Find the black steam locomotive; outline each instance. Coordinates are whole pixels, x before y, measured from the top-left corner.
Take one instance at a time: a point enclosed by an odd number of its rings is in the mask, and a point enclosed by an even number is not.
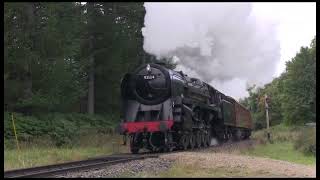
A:
[[[121,86],[122,106],[122,121],[119,126],[120,134],[130,138],[130,148],[132,153],[136,153],[143,148],[153,152],[164,151],[171,151],[175,149],[190,149],[210,146],[212,138],[216,138],[219,142],[223,142],[232,139],[236,140],[245,139],[251,135],[252,123],[250,112],[234,100],[234,99],[223,94],[208,84],[197,79],[189,77],[181,71],[180,72],[168,69],[160,64],[147,64],[139,67],[132,73],[127,73],[122,80]]]

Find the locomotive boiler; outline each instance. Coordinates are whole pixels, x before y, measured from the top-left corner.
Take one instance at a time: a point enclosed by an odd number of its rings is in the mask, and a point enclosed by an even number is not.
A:
[[[130,148],[132,153],[138,153],[140,149],[146,149],[153,152],[164,151],[171,151],[175,149],[190,149],[210,146],[212,138],[216,138],[220,143],[230,139],[237,140],[245,139],[250,136],[252,128],[252,119],[249,111],[232,98],[223,94],[208,84],[196,78],[189,77],[181,71],[175,71],[167,68],[160,64],[153,63],[142,65],[133,72],[125,74],[121,83],[122,113],[122,120],[119,127],[120,134],[130,138]]]

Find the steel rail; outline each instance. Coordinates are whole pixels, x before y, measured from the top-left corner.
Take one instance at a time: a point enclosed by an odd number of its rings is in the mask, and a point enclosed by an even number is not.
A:
[[[117,155],[119,156],[108,156],[100,158],[93,158],[85,160],[68,162],[64,163],[57,164],[44,166],[40,166],[36,167],[20,169],[5,171],[4,174],[4,178],[12,178],[33,177],[45,177],[70,171],[88,169],[93,168],[110,165],[126,162],[128,161],[142,159],[147,158],[158,157],[158,155],[143,155],[131,156],[124,157],[126,156]]]

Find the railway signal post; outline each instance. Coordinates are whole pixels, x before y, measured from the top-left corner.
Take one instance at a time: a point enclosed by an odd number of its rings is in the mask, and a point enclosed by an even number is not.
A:
[[[270,141],[270,137],[269,122],[269,116],[268,112],[269,106],[268,104],[270,99],[269,98],[266,93],[265,96],[265,104],[266,116],[267,130],[267,135],[268,141]]]

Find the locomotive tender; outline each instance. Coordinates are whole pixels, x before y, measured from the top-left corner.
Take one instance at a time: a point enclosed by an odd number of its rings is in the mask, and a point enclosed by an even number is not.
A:
[[[120,134],[130,138],[130,148],[132,153],[138,153],[141,148],[154,152],[161,151],[171,151],[175,149],[190,149],[210,146],[212,138],[216,138],[220,142],[224,142],[230,139],[236,140],[247,139],[251,135],[252,125],[252,119],[249,111],[232,98],[223,94],[210,85],[195,78],[188,77],[181,70],[180,72],[168,69],[159,63],[142,65],[132,73],[127,73],[122,80],[121,85],[122,109],[122,121],[119,126]]]

